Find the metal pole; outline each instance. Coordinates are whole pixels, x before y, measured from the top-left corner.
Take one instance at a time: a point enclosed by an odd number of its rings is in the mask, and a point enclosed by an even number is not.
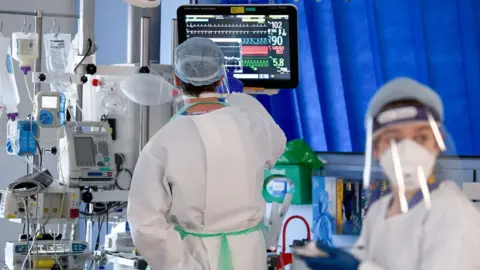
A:
[[[178,25],[177,19],[173,19],[172,22],[172,57],[171,64],[172,62],[172,67],[174,66],[175,56],[175,50],[178,45],[178,36],[177,23]]]
[[[79,56],[90,56],[94,54],[96,50],[95,42],[94,29],[94,24],[95,6],[94,1],[90,0],[80,0],[80,18],[78,22],[79,44]],[[82,121],[83,90],[83,85],[77,85],[77,97],[78,95],[77,106],[75,116],[76,121]],[[81,62],[76,69],[75,73],[81,75],[85,75],[86,73],[85,69],[87,64]]]
[[[150,54],[149,56],[150,50],[150,17],[142,17],[141,22],[141,35],[140,66],[144,67],[145,66],[149,66],[150,62]],[[147,106],[141,106],[140,111],[140,132],[139,151],[141,151],[148,141],[149,137],[149,111]]]
[[[95,4],[93,0],[80,0],[79,4],[80,10],[80,18],[78,22],[79,47],[78,55],[83,57],[84,60],[89,56],[93,55],[96,51],[94,31]],[[76,121],[82,121],[83,115],[82,116],[83,94],[83,85],[77,85],[77,106],[75,116]],[[93,226],[92,217],[88,217],[86,228],[86,239],[89,243],[91,252],[93,250]],[[75,73],[81,75],[86,75],[86,63],[79,63],[76,68]],[[90,214],[93,210],[93,204],[89,204]],[[88,261],[85,266],[88,267]]]
[[[150,42],[148,56],[149,54],[149,63],[158,63],[160,59],[160,35],[161,5],[156,8],[140,8],[129,5],[128,10],[127,46],[127,63],[139,65],[141,58],[140,54],[141,48],[141,33],[143,32],[138,30],[143,28],[141,27],[142,17],[149,17],[150,21],[149,26],[150,26],[148,42]],[[149,108],[136,105],[135,108],[135,117],[140,117],[141,121],[135,121],[135,129],[142,131],[135,134],[134,139],[140,147],[139,152],[143,146],[148,139],[148,123],[149,125],[148,112]],[[139,151],[134,155],[138,157]]]
[[[42,67],[43,41],[43,15],[42,10],[38,9],[35,12],[36,19],[35,20],[35,31],[38,35],[38,57],[34,63],[34,72],[41,72]],[[40,159],[39,157],[40,153],[33,156],[33,164],[32,168],[27,167],[28,173],[32,173],[38,171],[40,167]],[[33,93],[35,97],[41,90],[41,83],[35,83]],[[40,138],[40,129],[37,129],[37,138],[41,139]],[[39,148],[38,151],[42,151]]]
[[[4,10],[0,10],[0,14],[20,15],[31,16],[37,16],[37,12],[26,12],[20,11]],[[80,17],[79,16],[74,14],[70,14],[52,13],[43,13],[42,16],[45,17],[58,17],[67,18],[71,18],[75,19]]]
[[[35,59],[34,66],[34,71],[37,72],[41,72],[42,64],[42,56],[43,52],[42,48],[43,42],[43,35],[42,31],[43,23],[42,10],[38,9],[37,11],[36,9],[35,31],[38,35],[39,36],[38,40],[39,56],[36,61]],[[41,83],[35,83],[34,86],[34,95],[41,91]]]
[[[149,46],[150,50],[149,54],[150,58],[150,63],[158,63],[160,58],[160,6],[156,8],[140,8],[129,5],[128,10],[127,40],[127,63],[136,64],[140,62],[140,49],[141,31],[140,33],[142,17],[150,17],[150,30]]]
[[[150,17],[142,17],[141,24],[141,43],[140,41],[141,46],[140,55],[140,66],[149,66],[150,62],[150,54],[149,56],[150,50],[150,45],[149,41],[150,37]]]

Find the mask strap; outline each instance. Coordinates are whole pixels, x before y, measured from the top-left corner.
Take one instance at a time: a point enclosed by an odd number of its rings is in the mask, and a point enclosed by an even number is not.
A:
[[[427,113],[429,114],[427,115],[429,123],[431,127],[436,140],[441,152],[444,152],[446,149],[445,143],[442,136],[438,126],[431,113]]]
[[[371,171],[372,163],[372,149],[373,145],[372,141],[373,123],[373,119],[372,117],[368,117],[367,122],[366,133],[365,154],[364,170],[363,175],[363,183],[364,189],[368,189],[370,184]]]
[[[398,190],[401,210],[403,214],[404,213],[408,212],[409,207],[408,206],[408,202],[406,198],[405,191],[405,182],[403,176],[400,159],[397,147],[395,141],[391,141],[392,157],[394,167],[395,177],[397,178]]]

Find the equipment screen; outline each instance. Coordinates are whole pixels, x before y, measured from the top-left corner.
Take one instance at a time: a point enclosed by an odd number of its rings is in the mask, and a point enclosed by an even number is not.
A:
[[[42,99],[42,106],[43,108],[52,109],[56,109],[57,107],[58,102],[58,98],[54,96],[43,96]]]
[[[77,166],[95,166],[95,155],[93,139],[90,137],[75,137],[74,140],[75,154],[76,158]]]
[[[200,37],[209,38],[221,48],[225,56],[224,63],[227,70],[234,73],[234,76],[242,81],[246,87],[283,88],[295,88],[298,84],[298,69],[297,54],[298,56],[296,13],[295,7],[287,5],[267,6],[226,7],[212,6],[185,6],[180,8],[178,20],[179,28],[179,42],[194,37]]]

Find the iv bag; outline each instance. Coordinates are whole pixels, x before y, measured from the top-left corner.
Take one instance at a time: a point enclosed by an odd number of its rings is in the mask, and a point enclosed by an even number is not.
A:
[[[69,65],[69,53],[71,45],[71,35],[69,34],[59,33],[61,34],[44,34],[44,43],[47,62],[46,64],[48,72],[53,76],[55,76],[55,74],[62,75],[66,73]],[[52,92],[60,92],[66,94],[70,89],[71,84],[67,82],[54,81],[50,84]]]
[[[18,117],[18,109],[17,107],[20,101],[17,85],[16,84],[13,66],[13,62],[10,47],[10,38],[3,36],[0,32],[0,99],[0,105],[5,105],[9,116],[13,121],[17,115]],[[6,58],[5,62],[2,61]]]
[[[39,57],[39,45],[38,43],[39,39],[39,35],[36,33],[32,33],[16,32],[12,34],[13,42],[13,52],[12,54],[15,60],[17,60],[20,64],[20,68],[23,72],[26,75],[31,69],[35,60]]]

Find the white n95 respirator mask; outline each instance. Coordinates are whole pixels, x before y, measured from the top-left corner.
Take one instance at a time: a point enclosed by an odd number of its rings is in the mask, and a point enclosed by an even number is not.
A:
[[[398,143],[393,143],[380,157],[379,162],[391,185],[394,185],[407,190],[417,189],[421,187],[422,183],[427,181],[426,179],[431,175],[436,161],[436,156],[421,145],[414,141],[409,139],[405,139]]]

